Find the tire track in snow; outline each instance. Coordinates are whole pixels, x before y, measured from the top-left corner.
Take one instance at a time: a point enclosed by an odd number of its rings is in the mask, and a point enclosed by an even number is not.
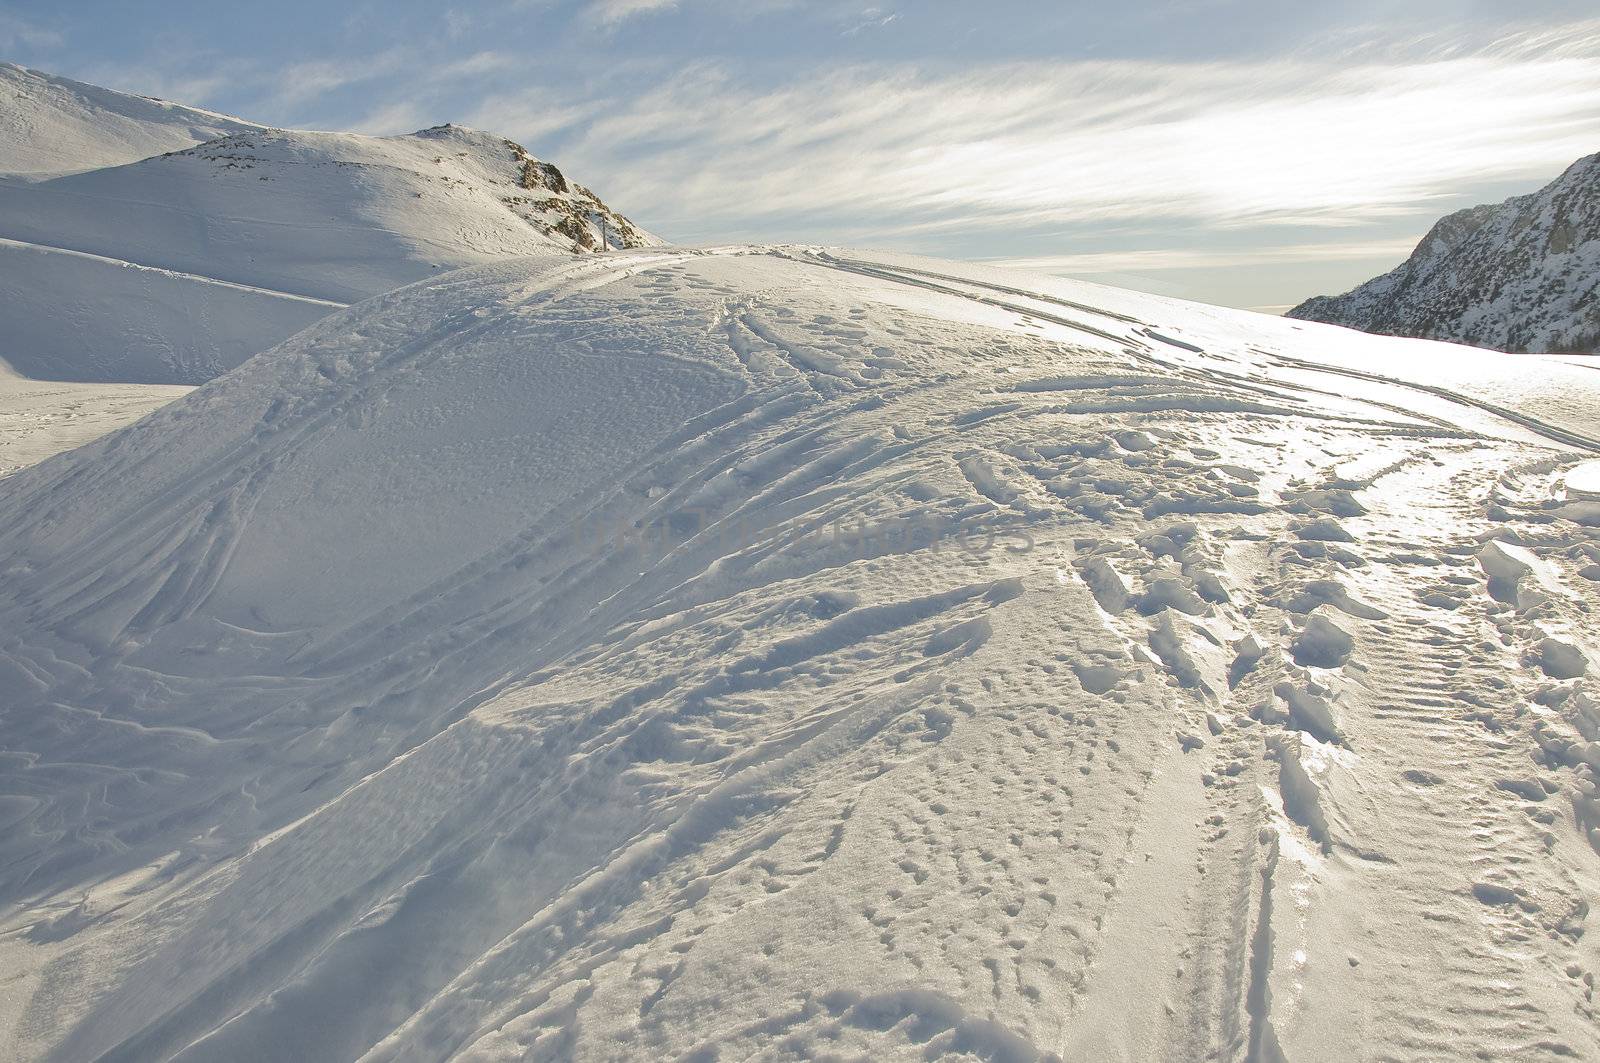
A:
[[[1545,791],[1531,783],[1535,801],[1521,800],[1506,781],[1533,778],[1526,724],[1504,706],[1521,683],[1514,648],[1499,645],[1486,611],[1494,608],[1474,561],[1483,524],[1475,495],[1504,459],[1499,453],[1459,448],[1434,455],[1448,466],[1444,477],[1428,466],[1388,474],[1411,488],[1370,495],[1373,513],[1351,520],[1359,546],[1382,553],[1375,566],[1351,572],[1352,585],[1386,616],[1367,620],[1341,618],[1357,635],[1359,668],[1334,681],[1341,730],[1349,736],[1357,759],[1318,782],[1346,874],[1362,882],[1361,936],[1349,942],[1352,968],[1338,969],[1335,956],[1308,992],[1334,993],[1339,982],[1358,979],[1378,989],[1365,1024],[1350,1031],[1352,1043],[1386,1058],[1421,1061],[1456,1056],[1467,1043],[1506,1059],[1585,1057],[1600,1049],[1600,1039],[1575,1016],[1571,992],[1554,969],[1527,970],[1532,954],[1562,952],[1560,923],[1584,902],[1582,887],[1550,862],[1539,818]],[[1311,904],[1313,935],[1323,906],[1343,912],[1350,901],[1329,894]],[[1442,583],[1453,591],[1451,604],[1417,608]]]
[[[1385,376],[1351,368],[1299,359],[1275,352],[1270,357],[1282,364],[1310,371],[1364,380],[1432,395],[1457,404],[1474,407],[1526,428],[1550,440],[1595,453],[1600,453],[1600,440],[1460,392],[1419,382]]]

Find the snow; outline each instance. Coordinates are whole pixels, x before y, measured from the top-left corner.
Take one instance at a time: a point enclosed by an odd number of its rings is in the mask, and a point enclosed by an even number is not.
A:
[[[0,227],[8,238],[112,257],[310,298],[349,302],[428,276],[436,270],[514,255],[572,249],[572,239],[543,231],[528,218],[552,223],[564,215],[511,199],[569,204],[578,194],[517,185],[516,146],[488,134],[451,127],[391,138],[276,130],[239,134],[186,150],[121,166],[5,188],[0,201]]]
[[[599,250],[603,223],[610,246],[649,246],[661,242],[605,206],[595,195],[505,138],[455,125],[394,137],[263,129],[242,124],[204,131],[217,139],[162,141],[170,153],[44,179],[0,181],[0,355],[24,376],[50,380],[197,384],[220,374],[337,308],[452,269],[520,255]],[[112,137],[131,101],[167,114],[166,106],[76,85],[86,95],[70,113],[89,135]],[[0,106],[0,116],[36,126],[28,108]],[[35,139],[71,143],[56,126],[44,122]],[[5,68],[35,96],[40,75]],[[66,91],[58,79],[42,82],[58,95]]]
[[[0,238],[0,351],[17,373],[36,380],[159,384],[200,383],[242,362],[257,351],[296,332],[341,306],[331,301],[302,297],[167,269],[149,267],[119,259]]]
[[[1581,497],[1600,498],[1600,460],[1581,463],[1568,471],[1565,478],[1566,490],[1572,495]]]
[[[833,249],[736,247],[542,255],[470,266],[340,310],[131,426],[0,480],[0,852],[1,1054],[9,1058],[412,1059],[1384,1059],[1596,1057],[1594,934],[1583,934],[1600,880],[1594,671],[1600,530],[1570,517],[1571,473],[1594,461],[1600,375],[1564,358],[1508,359],[979,267]],[[267,280],[179,248],[151,266],[243,285]],[[329,266],[293,294],[332,300],[341,268]]]
[[[124,94],[8,63],[0,63],[0,176],[60,174],[127,163],[164,152],[186,148],[211,139],[262,127],[236,118],[160,100]]]
[[[36,381],[21,377],[0,361],[0,477],[86,443],[131,422],[187,393],[191,389],[183,386],[126,384],[80,384]]]
[[[1318,612],[1310,615],[1305,627],[1293,645],[1296,662],[1310,667],[1337,668],[1345,664],[1353,652],[1354,646],[1352,636],[1325,613]]]
[[[1551,677],[1557,679],[1574,679],[1580,677],[1587,671],[1588,665],[1587,657],[1582,648],[1570,641],[1555,636],[1551,636],[1544,639],[1539,646],[1541,667]]]

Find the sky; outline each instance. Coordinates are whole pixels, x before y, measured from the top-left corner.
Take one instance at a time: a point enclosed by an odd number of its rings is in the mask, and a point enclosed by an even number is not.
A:
[[[764,0],[507,0],[227,3],[186,0],[0,0],[0,59],[127,91],[168,98],[279,126],[393,134],[450,121],[507,135],[569,172],[635,221],[676,243],[793,242],[894,249],[1004,264],[1241,307],[1278,311],[1312,295],[1343,291],[1398,264],[1438,217],[1456,209],[1534,190],[1600,146],[1600,17],[1591,0],[1185,0],[1096,2]]]

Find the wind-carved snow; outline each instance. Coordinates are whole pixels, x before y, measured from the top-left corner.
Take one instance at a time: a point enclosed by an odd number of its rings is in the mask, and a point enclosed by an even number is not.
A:
[[[1402,266],[1341,296],[1312,298],[1289,312],[1290,317],[1338,324],[1382,334],[1433,338],[1508,351],[1596,351],[1600,338],[1600,154],[1580,160],[1540,192],[1463,210],[1441,219]]]
[[[1572,497],[1570,473],[1598,454],[1596,374],[1562,359],[1460,361],[1457,347],[1377,338],[1085,285],[891,256],[759,247],[529,260],[459,271],[340,312],[126,430],[0,481],[0,784],[5,1056],[74,1059],[1292,1059],[1587,1058],[1597,1054],[1590,916],[1600,865],[1600,712],[1594,688],[1600,523]]]

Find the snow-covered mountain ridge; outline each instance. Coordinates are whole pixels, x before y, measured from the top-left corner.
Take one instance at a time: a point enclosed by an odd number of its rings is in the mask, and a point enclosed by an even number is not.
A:
[[[553,166],[500,136],[448,125],[396,137],[249,128],[148,158],[45,180],[0,180],[0,356],[25,375],[44,379],[198,384],[335,309],[448,269],[519,255],[580,252],[660,243]],[[116,116],[108,112],[96,120],[109,127]]]
[[[1600,376],[1577,359],[1505,357],[949,263],[819,249],[728,248],[710,252],[657,249],[493,263],[439,276],[335,314],[128,429],[0,480],[0,967],[0,1056],[63,1059],[322,1059],[1437,1060],[1469,1050],[1512,1061],[1594,1057],[1600,826],[1596,611],[1600,604]]]
[[[1289,317],[1332,323],[1381,334],[1446,340],[1506,351],[1594,351],[1600,347],[1600,154],[1577,161],[1562,176],[1537,193],[1460,211],[1441,220],[1402,266],[1341,296],[1312,298],[1289,312]]]
[[[262,127],[233,117],[152,98],[120,93],[8,63],[0,63],[0,175],[51,175],[122,164],[220,137]]]

